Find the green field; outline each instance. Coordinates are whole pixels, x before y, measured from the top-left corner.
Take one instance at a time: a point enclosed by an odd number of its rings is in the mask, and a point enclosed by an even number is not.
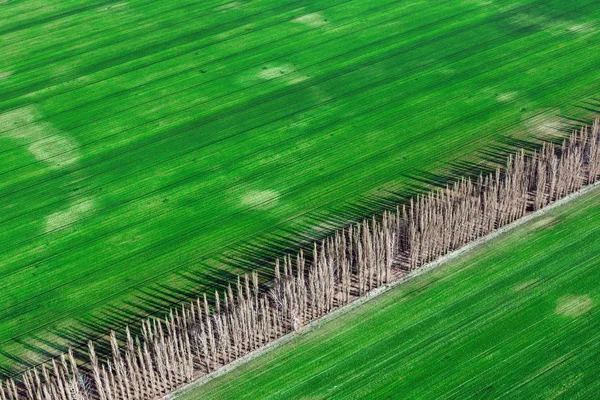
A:
[[[549,134],[563,115],[588,119],[595,109],[578,107],[599,92],[600,38],[598,27],[600,8],[596,0],[391,1],[313,0],[300,2],[292,0],[217,1],[77,0],[54,2],[12,0],[0,2],[0,275],[0,367],[14,369],[62,350],[61,345],[124,322],[211,285],[246,267],[227,260],[255,256],[240,244],[290,245],[313,228],[322,231],[367,211],[353,206],[423,186],[421,179],[432,173],[441,173],[454,161],[476,159],[481,151],[509,135],[525,137]]]
[[[493,240],[436,271],[425,274],[310,332],[193,391],[180,396],[180,400],[205,399],[273,398],[292,399],[376,398],[445,399],[489,398],[548,399],[552,398],[581,399],[595,398],[600,390],[598,358],[600,354],[600,218],[600,188],[590,194],[559,208]]]

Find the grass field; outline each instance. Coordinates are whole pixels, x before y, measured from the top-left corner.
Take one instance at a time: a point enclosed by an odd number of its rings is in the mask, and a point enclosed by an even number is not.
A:
[[[595,397],[599,391],[600,319],[600,219],[600,188],[588,195],[539,217],[517,229],[491,241],[457,261],[417,278],[257,359],[242,367],[184,395],[179,399],[300,398],[418,398],[439,399],[494,398],[547,399],[551,398],[586,399]]]
[[[378,0],[244,1],[65,1],[50,5],[34,0],[0,2],[0,199],[0,365],[5,371],[45,357],[86,332],[103,330],[211,284],[226,272],[242,271],[226,261],[232,256],[247,256],[238,245],[250,242],[295,242],[298,232],[323,227],[337,216],[349,218],[359,213],[348,207],[423,184],[417,178],[441,171],[454,161],[474,158],[477,153],[509,134],[521,137],[548,134],[561,115],[589,118],[595,109],[577,107],[598,93],[600,60],[599,5],[593,0],[396,1]]]

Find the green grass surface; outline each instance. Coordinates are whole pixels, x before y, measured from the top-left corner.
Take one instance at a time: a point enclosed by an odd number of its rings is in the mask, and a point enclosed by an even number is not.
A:
[[[232,255],[245,257],[238,244],[284,238],[288,244],[297,239],[295,232],[325,227],[335,216],[354,217],[361,212],[347,207],[394,192],[404,193],[411,185],[423,186],[417,178],[444,170],[453,161],[476,158],[476,154],[507,135],[526,137],[548,133],[561,115],[589,118],[594,110],[577,107],[598,92],[600,59],[599,6],[595,0],[394,1],[315,0],[300,2],[288,0],[220,1],[64,1],[53,4],[32,0],[0,2],[0,306],[0,368],[14,368],[56,352],[62,344],[109,325],[119,325],[137,312],[152,310],[223,277],[222,271],[238,273],[242,270],[223,262]]]
[[[600,188],[493,240],[440,269],[423,275],[308,333],[193,391],[180,396],[179,400],[206,399],[274,398],[291,399],[402,398],[446,399],[489,398],[548,399],[552,398],[587,399],[596,397],[600,389],[598,358],[600,354],[600,221]]]

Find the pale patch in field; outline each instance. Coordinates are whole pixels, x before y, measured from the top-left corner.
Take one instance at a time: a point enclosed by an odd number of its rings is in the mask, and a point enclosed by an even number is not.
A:
[[[221,33],[215,36],[217,39],[224,40],[232,37],[244,35],[247,31],[252,29],[257,25],[253,23],[249,23],[238,27],[230,29]],[[236,42],[225,45],[226,46],[232,46],[231,49],[236,47]]]
[[[261,80],[268,80],[281,79],[286,83],[290,85],[297,84],[310,78],[305,75],[298,73],[293,65],[289,64],[284,64],[277,66],[265,66],[257,73],[257,77]]]
[[[444,66],[440,67],[435,71],[441,74],[446,76],[455,74],[456,73],[456,69],[449,66]]]
[[[242,5],[242,3],[238,1],[234,1],[217,7],[214,9],[217,11],[224,11],[232,9],[237,9],[241,7]]]
[[[291,85],[299,83],[309,79],[308,76],[300,75],[299,76],[290,78],[287,82]]]
[[[513,290],[517,292],[520,292],[528,290],[532,287],[533,287],[538,284],[538,279],[533,279],[526,281],[519,284],[514,287]]]
[[[0,115],[0,134],[18,140],[23,140],[27,142],[27,149],[36,159],[45,163],[50,167],[54,169],[58,169],[66,167],[76,162],[80,157],[77,143],[62,132],[57,129],[47,122],[39,121],[39,114],[32,105],[13,110]]]
[[[58,211],[51,214],[46,218],[45,231],[46,232],[54,231],[65,227],[75,222],[93,209],[94,203],[92,199],[88,198],[79,203],[73,204],[66,210]]]
[[[573,24],[574,21],[565,19],[552,18],[545,15],[535,15],[528,13],[520,13],[509,20],[512,24],[522,28],[532,28],[542,30],[553,35],[560,35],[566,32],[579,33],[591,33],[595,32],[593,24]]]
[[[578,296],[574,295],[567,295],[562,297],[558,300],[555,313],[561,315],[571,317],[578,317],[584,314],[592,309],[593,305],[591,298],[587,295],[582,295]]]
[[[9,71],[3,71],[5,72],[0,72],[0,80],[8,79],[11,75],[12,77],[13,72]]]
[[[541,114],[531,118],[526,121],[526,125],[530,133],[541,139],[551,139],[561,135],[566,126],[564,122],[559,117],[549,114]]]
[[[319,86],[315,85],[310,87],[310,93],[313,98],[317,100],[322,102],[327,101],[333,99],[333,97],[326,91]]]
[[[267,165],[275,163],[283,159],[282,155],[278,153],[274,153],[272,154],[266,155],[262,157],[257,161],[261,165]]]
[[[532,27],[538,27],[543,29],[544,25],[548,22],[548,18],[540,15],[534,15],[526,13],[518,13],[518,14],[509,18],[508,21],[512,24],[523,28]]]
[[[147,198],[141,201],[135,203],[135,208],[138,214],[143,213],[145,214],[148,213],[152,214],[171,206],[169,198],[162,195],[155,195]]]
[[[265,80],[269,80],[284,76],[284,75],[288,75],[295,71],[292,65],[287,64],[279,66],[271,67],[263,67],[259,73],[258,72],[258,77]]]
[[[573,25],[568,28],[568,31],[575,33],[586,34],[595,32],[594,25],[590,23],[587,23],[583,24],[577,24]]]
[[[290,123],[287,128],[291,129],[300,128],[305,128],[309,126],[309,122],[305,119],[300,119],[302,120],[295,121]]]
[[[35,118],[35,109],[31,106],[27,106],[13,110],[0,114],[0,132],[13,128],[13,129],[23,125],[31,123]]]
[[[77,150],[78,146],[74,141],[58,134],[54,134],[38,140],[28,146],[28,149],[37,159],[46,163],[52,168],[57,169],[63,168],[73,164],[80,158],[79,153]],[[49,132],[48,128],[45,132]]]
[[[310,27],[317,28],[325,25],[329,22],[318,12],[317,13],[313,13],[301,16],[292,20],[292,22],[302,24]]]
[[[550,227],[555,224],[559,220],[555,217],[549,216],[538,219],[527,225],[531,230],[536,230],[542,228],[546,228]]]
[[[73,139],[47,122],[43,121],[41,113],[33,106],[27,106],[0,114],[0,135],[24,142],[27,149],[36,159],[48,167],[54,169],[60,169],[68,167],[78,161],[80,157],[79,146]],[[89,212],[95,206],[92,198],[86,198],[76,203],[72,203],[68,209],[55,212],[46,217],[44,231],[49,232],[61,229],[75,222]],[[84,179],[76,176],[75,182]]]
[[[279,197],[279,193],[274,190],[251,190],[243,195],[241,199],[241,203],[242,205],[262,210],[271,208],[277,204]]]
[[[53,75],[56,77],[65,77],[74,76],[73,74],[75,70],[74,69],[72,64],[76,64],[74,63],[69,63],[71,64],[58,65],[54,68]]]
[[[507,103],[513,101],[517,98],[518,94],[518,92],[504,92],[506,93],[501,93],[497,95],[497,100],[500,102]]]
[[[118,3],[110,5],[102,9],[105,11],[121,11],[126,7],[128,6],[128,2],[120,2],[122,3]]]
[[[276,128],[274,132],[278,134],[287,135],[295,131],[305,132],[306,128],[310,126],[310,121],[303,118],[291,122],[286,125],[281,126]],[[282,157],[282,153],[276,153],[278,159]],[[274,155],[272,155],[271,158],[274,159]]]

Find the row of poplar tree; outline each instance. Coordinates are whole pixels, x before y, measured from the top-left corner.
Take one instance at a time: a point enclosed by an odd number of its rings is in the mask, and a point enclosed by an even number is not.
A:
[[[91,341],[86,362],[76,360],[71,351],[59,358],[26,372],[21,379],[0,382],[0,400],[36,399],[41,400],[114,400],[159,398],[185,383],[219,368],[245,355],[327,313],[379,287],[523,216],[596,181],[600,173],[600,119],[594,125],[575,132],[561,146],[547,143],[537,152],[530,154],[520,151],[509,157],[506,166],[478,179],[462,179],[451,186],[414,199],[392,211],[387,211],[379,218],[366,219],[361,223],[349,226],[293,257],[287,256],[275,263],[274,282],[260,284],[256,273],[240,278],[223,293],[218,293],[209,301],[206,295],[169,313],[164,320],[150,319],[144,321],[135,337],[127,330],[119,341],[113,331],[110,336],[111,354],[99,358]]]

